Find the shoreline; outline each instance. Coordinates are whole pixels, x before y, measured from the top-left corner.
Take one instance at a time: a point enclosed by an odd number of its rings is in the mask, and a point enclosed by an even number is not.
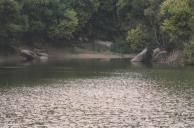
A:
[[[130,59],[135,56],[132,54],[122,54],[105,52],[99,53],[85,52],[87,53],[75,53],[65,52],[61,53],[61,52],[56,53],[48,52],[49,54],[48,62],[50,59],[51,61],[54,60],[59,60],[76,59]],[[14,54],[16,55],[5,55],[7,56],[0,55],[0,64],[18,63],[19,63],[23,61],[23,58],[18,54]]]
[[[123,59],[121,58],[126,59],[124,58],[128,59],[127,58],[131,59],[134,55],[130,54],[123,54],[107,53],[64,53],[66,54],[53,55],[55,54],[51,55],[53,54],[49,55],[50,60],[51,59]]]

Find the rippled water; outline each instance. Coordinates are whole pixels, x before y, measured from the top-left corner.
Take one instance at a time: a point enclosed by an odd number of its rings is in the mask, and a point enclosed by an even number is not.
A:
[[[0,66],[0,128],[86,128],[194,128],[194,68],[190,67],[179,68],[157,67],[159,66],[150,67],[152,66],[133,65],[127,60],[68,60],[64,61],[53,61],[47,63],[23,64],[8,64]]]

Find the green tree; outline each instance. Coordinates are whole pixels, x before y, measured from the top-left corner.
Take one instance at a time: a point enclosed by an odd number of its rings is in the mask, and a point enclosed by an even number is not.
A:
[[[170,41],[172,42],[176,42],[176,46],[177,45],[182,47],[182,44],[190,39],[192,33],[193,21],[193,13],[190,2],[192,2],[189,0],[167,0],[163,2],[161,6],[161,10],[160,13],[163,18],[163,21],[161,26],[161,30],[166,33],[170,36]]]
[[[117,5],[117,0],[99,0],[99,7],[98,9],[93,15],[89,21],[86,28],[90,36],[94,37],[94,38],[111,39],[116,35],[118,36],[119,31],[119,27],[117,14],[117,10],[116,3]]]
[[[143,23],[145,19],[144,12],[145,7],[146,9],[147,1],[143,0],[118,0],[117,5],[117,11],[120,22],[120,26],[121,30],[125,31],[125,32],[137,25],[139,24],[143,24]]]
[[[68,39],[73,36],[72,35],[75,30],[76,30],[78,23],[77,13],[71,8],[71,2],[68,0],[59,0],[55,1],[51,0],[29,0],[24,2],[23,11],[24,15],[26,15],[27,19],[28,32],[27,33],[31,36],[38,36],[38,38],[42,37],[56,39]]]
[[[23,28],[22,24],[20,22],[20,9],[21,9],[17,1],[15,0],[0,0],[0,42],[4,44],[5,44],[5,42],[13,41],[18,35],[18,34],[22,32]]]
[[[61,39],[70,39],[72,37],[73,31],[74,33],[78,24],[78,20],[76,16],[76,12],[73,10],[68,10],[64,13],[64,17],[62,18],[57,19],[55,23],[53,24],[52,25],[49,30],[49,37],[51,37]]]
[[[194,37],[190,42],[185,44],[184,49],[185,61],[189,64],[193,63],[192,64],[194,63]]]
[[[82,35],[82,34],[86,32],[85,29],[86,31],[88,21],[89,21],[94,13],[98,10],[99,4],[99,0],[69,0],[71,1],[71,5],[74,10],[76,11],[78,20],[78,27],[76,32],[76,36]]]
[[[150,43],[149,45],[149,35],[146,35],[149,33],[147,32],[145,27],[141,25],[140,25],[136,26],[136,27],[129,30],[128,33],[127,40],[129,44],[130,49],[135,52],[139,52],[140,51],[146,47],[149,47]]]

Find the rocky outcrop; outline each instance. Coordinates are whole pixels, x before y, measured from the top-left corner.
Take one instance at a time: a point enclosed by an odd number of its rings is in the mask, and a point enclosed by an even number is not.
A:
[[[147,57],[148,52],[148,48],[145,48],[145,49],[134,57],[131,61],[134,62],[144,62]]]
[[[153,57],[157,55],[161,50],[160,48],[157,48],[153,50]]]
[[[148,49],[149,48],[145,48],[145,49],[134,57],[131,61],[134,62],[151,62],[159,64],[168,65],[184,65],[184,57],[183,52],[179,50],[174,50],[176,51],[170,52],[170,53],[165,50],[163,50],[159,48],[154,49],[151,55],[151,59],[152,58],[150,61],[149,53],[150,53]]]
[[[152,60],[154,62],[160,62],[165,61],[168,56],[168,52],[166,50],[162,50],[158,48],[153,51]]]
[[[25,49],[21,49],[23,50],[20,50],[20,55],[27,61],[28,61],[32,60],[36,58],[36,55],[33,51]]]
[[[20,50],[20,54],[26,61],[30,61],[35,59],[46,60],[48,59],[48,54],[40,51],[34,50],[36,51],[32,51],[27,49],[22,49]]]
[[[94,44],[102,48],[106,48],[110,49],[111,48],[113,43],[109,41],[96,40],[95,42],[94,40]]]
[[[171,65],[184,65],[184,59],[183,52],[179,50],[175,50],[175,51],[169,53],[165,50],[162,50],[158,48],[154,50],[153,53],[152,58],[152,62],[160,64]]]

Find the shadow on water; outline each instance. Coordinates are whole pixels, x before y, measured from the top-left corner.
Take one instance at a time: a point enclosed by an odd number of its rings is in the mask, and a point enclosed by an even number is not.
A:
[[[0,87],[15,86],[26,86],[47,85],[47,83],[51,83],[52,81],[61,80],[65,81],[71,79],[81,79],[101,77],[105,77],[112,76],[116,74],[118,75],[130,73],[129,79],[131,77],[139,77],[134,74],[141,74],[142,78],[147,79],[154,80],[158,82],[162,82],[163,84],[168,86],[177,85],[177,82],[181,83],[186,83],[191,86],[194,81],[194,67],[171,67],[156,65],[137,63],[130,64],[130,60],[126,59],[69,59],[71,60],[49,61],[45,63],[44,62],[28,63],[13,63],[0,65]]]
[[[4,64],[0,66],[0,86],[28,86],[28,85],[32,86],[49,83],[53,80],[64,79],[62,80],[81,78],[88,78],[105,76],[110,75],[112,71],[113,72],[120,70],[124,70],[128,68],[129,64],[129,60],[125,59],[112,59],[114,60],[108,59],[71,59],[73,60],[54,61],[50,61],[46,63],[38,62],[32,62],[18,63]]]

